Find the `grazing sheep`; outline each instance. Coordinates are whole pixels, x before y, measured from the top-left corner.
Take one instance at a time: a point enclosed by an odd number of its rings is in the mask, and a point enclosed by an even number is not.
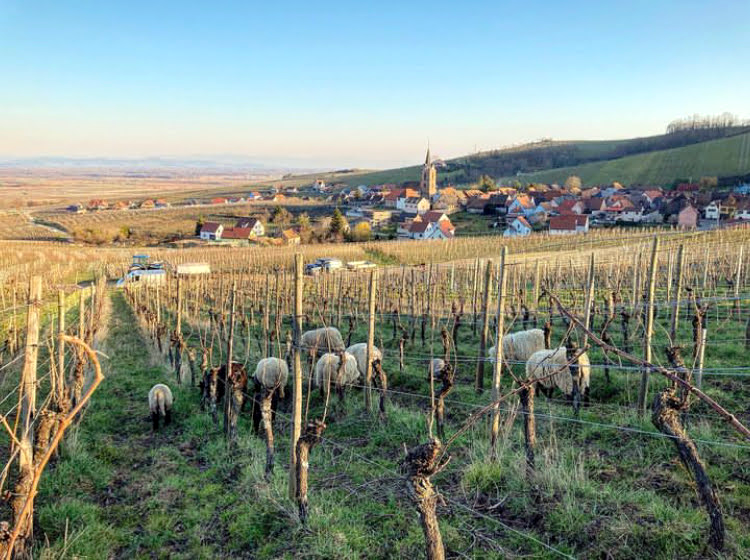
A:
[[[325,397],[327,388],[331,385],[334,386],[340,399],[343,399],[345,386],[354,383],[359,377],[359,372],[356,359],[350,354],[343,351],[337,354],[333,353],[327,353],[322,355],[316,364],[314,371],[314,384],[319,387],[321,396]],[[344,362],[343,367],[341,367],[341,356],[344,356]]]
[[[343,339],[339,330],[333,327],[326,327],[312,330],[305,332],[301,338],[301,346],[312,353],[317,353],[318,350],[324,350],[330,352],[335,352],[344,351],[345,347]]]
[[[170,388],[163,384],[155,384],[148,393],[149,406],[152,422],[153,431],[157,431],[159,426],[159,418],[163,417],[165,426],[171,424],[171,411],[174,400]]]
[[[273,357],[261,359],[258,363],[255,370],[254,378],[257,383],[264,388],[269,389],[279,388],[280,397],[284,398],[285,387],[289,376],[289,372],[287,362],[278,358]]]
[[[434,358],[436,359],[432,359],[428,365],[428,381],[431,375],[435,379],[436,379],[445,366],[445,360],[438,358]]]
[[[570,348],[560,347],[555,349],[546,349],[535,352],[528,360],[526,366],[526,375],[528,379],[541,379],[538,384],[541,390],[550,398],[555,385],[569,398],[575,397],[574,392],[573,378],[570,370],[575,364],[567,365],[573,356],[577,352],[577,348]],[[590,363],[587,353],[582,353],[577,360],[577,381],[578,393],[584,396],[584,400],[588,401],[590,381]],[[556,375],[547,376],[557,371]]]
[[[360,375],[365,376],[367,367],[367,343],[358,343],[348,347],[345,352],[355,357]],[[373,346],[373,352],[370,361],[373,362],[376,360],[382,360],[382,352],[377,347]]]
[[[527,362],[532,355],[536,352],[545,349],[545,338],[544,331],[540,329],[531,329],[529,330],[516,332],[504,336],[502,340],[503,346],[503,358],[506,363],[521,362]],[[493,364],[495,362],[496,352],[496,345],[493,345],[488,351],[488,357]]]

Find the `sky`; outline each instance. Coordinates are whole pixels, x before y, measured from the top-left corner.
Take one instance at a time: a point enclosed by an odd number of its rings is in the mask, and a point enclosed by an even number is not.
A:
[[[505,0],[337,2],[177,1],[70,1],[0,0],[0,156],[132,157],[233,155],[266,164],[311,167],[387,167],[421,162],[428,141],[434,154],[446,158],[539,139],[604,139],[661,134],[669,121],[689,115],[728,112],[750,119],[750,1],[656,0],[603,1]]]

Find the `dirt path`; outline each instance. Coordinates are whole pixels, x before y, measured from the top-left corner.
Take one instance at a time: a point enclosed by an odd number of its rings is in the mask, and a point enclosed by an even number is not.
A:
[[[56,552],[64,550],[66,543],[53,540],[63,518],[55,519],[57,526],[49,527],[44,521],[51,512],[50,500],[58,499],[75,538],[63,555],[68,558],[78,555],[95,558],[213,558],[226,556],[221,547],[223,529],[220,517],[222,503],[213,495],[207,500],[206,489],[212,486],[208,464],[220,459],[213,427],[205,416],[193,414],[197,408],[196,389],[175,386],[174,378],[149,350],[121,293],[115,291],[109,333],[103,350],[109,357],[105,367],[105,379],[83,421],[74,448],[54,469],[46,486],[49,495],[42,495],[41,525]],[[159,381],[172,387],[176,399],[173,424],[152,435],[147,402],[148,390]]]

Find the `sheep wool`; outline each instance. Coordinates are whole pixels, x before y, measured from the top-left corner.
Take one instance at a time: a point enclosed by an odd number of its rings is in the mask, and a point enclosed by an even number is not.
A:
[[[164,426],[169,425],[171,421],[171,411],[173,403],[173,398],[172,393],[169,387],[163,384],[156,384],[150,390],[148,396],[150,412],[154,431],[158,429],[160,417],[164,418]]]
[[[503,346],[503,359],[507,362],[524,362],[528,361],[532,354],[545,348],[544,333],[542,329],[531,329],[529,330],[516,332],[504,336],[502,340]],[[493,345],[488,351],[488,357],[492,363],[494,363],[496,354],[496,345]]]
[[[355,357],[360,375],[364,376],[366,375],[367,361],[367,343],[358,343],[348,347],[345,352]],[[371,358],[371,362],[377,360],[382,360],[382,352],[377,347],[373,346],[373,352]]]
[[[439,358],[435,358],[430,361],[428,368],[428,379],[430,374],[430,372],[435,379],[440,372],[445,366],[445,361]]]
[[[324,350],[330,352],[344,351],[345,345],[340,331],[334,327],[326,327],[311,330],[304,333],[301,338],[301,344],[304,349],[311,351]]]
[[[556,371],[558,372],[550,378],[540,380],[539,384],[548,389],[556,386],[567,396],[571,396],[573,392],[573,386],[566,348],[560,347],[554,349],[545,349],[534,353],[526,363],[526,375],[528,379],[540,379],[549,375]],[[587,394],[590,382],[590,362],[587,354],[583,353],[579,358],[579,390],[581,394]]]
[[[284,392],[289,376],[288,366],[285,360],[273,357],[261,359],[257,365],[255,370],[254,377],[257,383],[267,389],[279,388],[280,397],[284,399]]]
[[[314,381],[316,386],[323,388],[327,387],[330,379],[331,385],[339,388],[354,383],[359,377],[359,371],[355,357],[348,353],[345,353],[345,365],[343,375],[341,379],[337,378],[337,374],[340,363],[339,354],[331,353],[326,353],[320,358],[316,364],[314,372]]]

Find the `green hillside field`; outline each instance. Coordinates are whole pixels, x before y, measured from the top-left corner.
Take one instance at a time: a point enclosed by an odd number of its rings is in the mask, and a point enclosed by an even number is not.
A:
[[[569,175],[578,175],[586,185],[603,184],[618,181],[627,185],[663,185],[670,184],[680,178],[697,180],[700,176],[713,176],[722,177],[744,175],[750,173],[750,132],[740,135],[678,148],[647,153],[607,161],[595,162],[582,165],[522,174],[518,176],[502,178],[504,182],[517,179],[523,182],[563,183]]]

